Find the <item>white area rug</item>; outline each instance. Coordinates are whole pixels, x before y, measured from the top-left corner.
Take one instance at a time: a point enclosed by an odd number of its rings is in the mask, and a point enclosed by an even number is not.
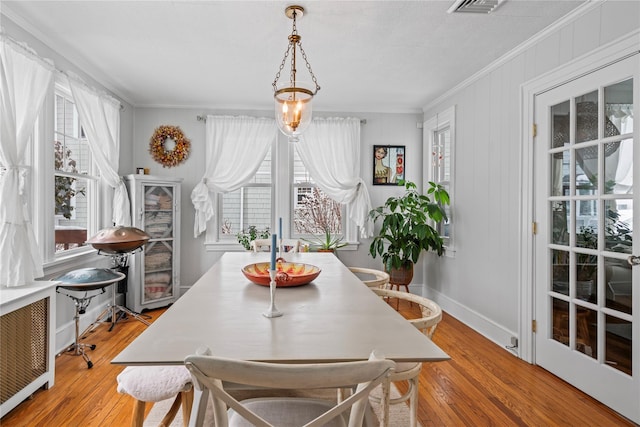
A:
[[[144,423],[144,427],[157,427],[162,419],[169,409],[174,399],[172,398],[155,404],[146,418]],[[409,410],[407,404],[402,404],[390,405],[390,421],[389,425],[392,427],[403,427],[409,425]],[[182,427],[182,416],[180,409],[171,425],[173,427]],[[209,406],[205,420],[205,426],[213,426],[213,421],[210,415],[211,407]],[[399,393],[393,384],[391,386],[391,397],[398,397]],[[377,417],[378,414],[377,404],[372,402],[372,406]],[[374,395],[380,395],[380,386],[371,393]],[[332,396],[335,396],[335,392],[332,391]]]

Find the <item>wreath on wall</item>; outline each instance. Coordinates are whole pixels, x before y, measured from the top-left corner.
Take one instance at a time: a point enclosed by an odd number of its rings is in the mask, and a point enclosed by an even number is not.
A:
[[[149,151],[155,161],[163,165],[163,167],[170,167],[177,166],[188,158],[190,149],[190,140],[185,137],[181,129],[176,126],[162,125],[155,130],[150,142],[150,146]],[[175,142],[175,146],[169,150],[167,143],[171,141]]]

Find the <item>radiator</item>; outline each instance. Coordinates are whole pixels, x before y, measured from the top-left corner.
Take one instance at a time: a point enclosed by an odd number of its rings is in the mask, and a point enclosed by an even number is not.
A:
[[[0,312],[0,416],[4,415],[42,386],[47,388],[53,384],[54,365],[52,331],[55,287],[39,285],[35,287],[1,289],[2,301]]]

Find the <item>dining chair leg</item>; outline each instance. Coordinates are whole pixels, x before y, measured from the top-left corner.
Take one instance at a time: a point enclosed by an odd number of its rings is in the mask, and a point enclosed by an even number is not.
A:
[[[135,400],[134,403],[132,418],[131,425],[133,427],[142,427],[144,422],[145,410],[146,402],[139,400]]]
[[[192,409],[194,397],[194,388],[191,388],[191,390],[181,393],[182,409],[183,423],[183,427],[188,427]]]
[[[380,413],[380,418],[379,423],[380,427],[388,427],[389,425],[390,386],[392,384],[388,381],[384,381],[381,385],[382,389],[382,394],[379,405]]]
[[[409,400],[410,423],[410,427],[417,427],[418,424],[417,421],[418,393],[418,376],[409,380],[411,389]]]
[[[176,415],[181,404],[182,398],[182,392],[175,397],[171,407],[160,423],[158,427],[169,427]]]

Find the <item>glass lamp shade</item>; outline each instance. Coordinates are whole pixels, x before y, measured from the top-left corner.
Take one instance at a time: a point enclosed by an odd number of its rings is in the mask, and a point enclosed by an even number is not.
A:
[[[276,123],[281,132],[289,137],[289,142],[297,142],[300,136],[311,122],[312,114],[312,100],[314,93],[312,89],[315,86],[302,82],[287,83],[279,85],[274,94]]]

